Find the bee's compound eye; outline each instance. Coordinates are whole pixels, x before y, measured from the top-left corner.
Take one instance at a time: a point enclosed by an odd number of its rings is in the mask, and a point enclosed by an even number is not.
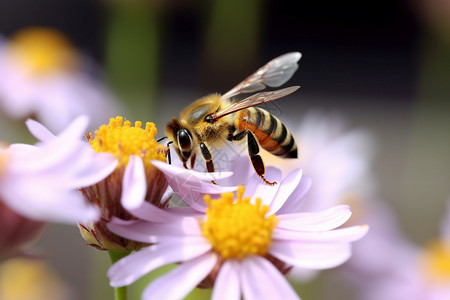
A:
[[[185,129],[180,129],[182,130],[179,130],[177,135],[178,143],[182,151],[190,151],[192,148],[192,138],[189,132]]]

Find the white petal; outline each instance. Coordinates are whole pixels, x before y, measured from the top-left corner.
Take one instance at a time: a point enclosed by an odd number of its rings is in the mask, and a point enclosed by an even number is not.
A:
[[[133,155],[129,157],[129,161],[123,175],[121,201],[122,206],[126,209],[133,214],[133,211],[140,211],[139,209],[145,200],[145,197],[147,189],[146,179],[144,166],[142,160],[139,156]]]
[[[299,184],[302,177],[302,169],[298,169],[291,172],[283,179],[277,192],[273,199],[272,203],[270,205],[270,209],[269,214],[274,214],[284,205],[286,201],[297,187]]]
[[[312,231],[323,231],[333,229],[338,227],[345,223],[349,219],[351,215],[350,209],[348,205],[339,205],[325,211],[317,212],[313,212],[297,213],[282,215],[277,215],[278,219],[280,220],[277,227],[289,230]]]
[[[287,230],[279,228],[275,228],[272,235],[273,239],[287,240],[296,241],[333,242],[352,242],[357,240],[361,238],[367,234],[368,229],[368,225],[362,225],[360,226],[353,226],[340,229],[325,231],[313,232],[315,231],[301,231]]]
[[[45,126],[35,120],[29,119],[25,122],[28,129],[32,135],[42,142],[50,141],[51,139],[55,138],[55,135],[48,130]]]
[[[287,241],[273,241],[273,242],[269,249],[269,253],[281,260],[291,265],[304,268],[313,269],[326,269],[335,267],[345,262],[351,255],[351,245],[348,243],[322,243],[324,242],[314,243],[297,242]]]
[[[231,259],[225,261],[221,267],[215,282],[211,299],[214,300],[219,300],[223,299],[232,300],[240,300],[241,293],[240,282],[241,265],[238,261]]]
[[[197,218],[187,217],[177,217],[177,219],[172,219],[172,221],[165,224],[156,223],[138,220],[124,223],[120,219],[118,220],[114,219],[106,225],[109,230],[121,236],[134,240],[147,243],[154,243],[163,241],[174,237],[193,236],[203,237]]]
[[[244,299],[249,300],[269,299],[274,300],[278,299],[282,300],[287,299],[300,299],[288,282],[280,272],[268,261],[264,258],[257,256],[253,256],[246,258],[242,261],[241,270],[242,289],[243,291]]]
[[[144,275],[155,269],[167,264],[177,262],[181,262],[192,259],[201,255],[210,250],[211,246],[209,243],[203,242],[199,242],[197,238],[191,238],[180,238],[169,243],[159,244],[149,246],[127,256],[117,262],[108,270],[107,274],[110,280],[110,285],[114,287],[126,286],[132,283]]]
[[[218,260],[216,255],[211,252],[183,263],[167,274],[164,275],[153,281],[144,291],[142,297],[143,300],[152,299],[182,299],[193,289],[212,271]]]

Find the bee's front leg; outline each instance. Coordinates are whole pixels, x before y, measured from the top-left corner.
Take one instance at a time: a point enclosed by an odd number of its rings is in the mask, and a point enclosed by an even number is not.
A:
[[[205,143],[201,142],[200,145],[200,147],[201,153],[206,163],[206,168],[208,172],[213,172],[215,171],[214,164],[212,160],[212,156],[211,153]]]

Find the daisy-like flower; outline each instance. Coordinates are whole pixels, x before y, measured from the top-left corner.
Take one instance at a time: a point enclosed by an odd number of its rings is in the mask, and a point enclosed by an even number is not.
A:
[[[124,121],[122,117],[111,118],[108,125],[102,125],[95,133],[95,137],[88,133],[88,138],[93,149],[97,152],[106,152],[114,154],[119,162],[114,172],[102,181],[94,185],[82,188],[81,190],[87,200],[101,208],[101,218],[95,223],[81,223],[79,227],[83,236],[87,240],[88,244],[102,250],[121,250],[128,251],[138,249],[146,244],[129,240],[109,231],[106,225],[114,217],[127,220],[136,218],[122,207],[124,206],[132,212],[136,201],[150,203],[156,207],[163,208],[168,207],[170,198],[174,191],[187,203],[194,203],[193,199],[206,193],[217,194],[227,190],[212,184],[211,180],[231,175],[230,173],[216,174],[208,174],[177,168],[166,163],[166,148],[158,144],[155,138],[157,130],[153,123],[147,121],[145,128],[141,128],[142,124],[139,120],[132,127],[130,121]],[[140,215],[139,211],[133,213]]]
[[[395,217],[390,215],[386,207],[372,207],[369,213],[371,221],[371,231],[365,239],[356,245],[355,254],[344,269],[344,275],[355,286],[357,293],[357,298],[366,300],[385,299],[399,300],[403,299],[420,300],[439,300],[450,299],[450,201],[440,229],[441,235],[432,241],[424,247],[419,247],[409,242],[401,233],[395,221]],[[376,250],[385,249],[381,252]]]
[[[92,221],[98,218],[99,214],[98,208],[88,204],[79,192],[77,188],[91,185],[103,179],[113,171],[118,161],[111,155],[95,153],[87,143],[81,140],[88,124],[88,117],[82,116],[76,119],[62,132],[58,136],[54,136],[49,130],[36,121],[30,120],[26,122],[30,131],[40,142],[35,145],[13,144],[0,152],[0,200],[11,209],[23,216],[30,219],[41,221],[71,223]]]
[[[20,30],[8,40],[0,38],[0,108],[9,117],[15,119],[24,119],[31,116],[35,117],[52,131],[60,132],[77,116],[83,114],[88,115],[91,120],[90,125],[94,128],[98,126],[103,119],[115,113],[117,102],[99,79],[94,76],[94,64],[86,57],[77,51],[68,39],[60,32],[54,29],[42,27],[31,27]]]
[[[14,144],[6,148],[0,148],[0,229],[0,260],[17,255],[38,238],[46,222],[59,222],[66,223],[89,222],[99,218],[99,211],[97,207],[88,204],[78,191],[78,187],[91,185],[103,179],[114,170],[117,162],[113,156],[106,154],[95,153],[86,142],[80,140],[87,126],[88,118],[83,116],[73,121],[69,127],[57,136],[52,135],[43,125],[31,120],[27,120],[27,125],[32,134],[41,141],[35,145]]]
[[[246,192],[242,186],[238,188],[236,200],[234,193],[225,193],[217,200],[205,195],[207,208],[205,213],[192,216],[183,215],[176,211],[163,210],[144,202],[135,204],[139,209],[138,220],[131,221],[115,220],[108,225],[109,229],[122,236],[152,245],[128,256],[115,263],[108,271],[111,285],[117,287],[129,285],[145,274],[161,266],[172,263],[181,263],[175,269],[152,282],[143,293],[143,299],[180,299],[186,296],[195,286],[208,287],[214,284],[213,299],[240,299],[242,294],[245,299],[295,299],[299,298],[282,275],[293,265],[306,268],[323,269],[334,267],[346,261],[351,253],[350,244],[366,234],[368,226],[358,226],[336,229],[347,221],[351,214],[348,206],[342,205],[322,212],[289,214],[285,210],[292,205],[290,201],[298,201],[304,194],[303,190],[297,188],[301,178],[301,170],[290,173],[273,192],[255,176],[249,181]],[[250,199],[246,194],[263,196]]]

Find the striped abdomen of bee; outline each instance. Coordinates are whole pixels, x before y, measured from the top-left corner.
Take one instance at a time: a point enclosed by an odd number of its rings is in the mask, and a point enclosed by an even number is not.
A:
[[[254,135],[258,141],[260,146],[272,154],[278,156],[285,158],[297,158],[297,146],[292,134],[280,120],[265,110],[255,107],[251,107],[238,112],[239,116],[236,120],[235,127],[239,129],[239,133],[245,130],[250,130]]]

